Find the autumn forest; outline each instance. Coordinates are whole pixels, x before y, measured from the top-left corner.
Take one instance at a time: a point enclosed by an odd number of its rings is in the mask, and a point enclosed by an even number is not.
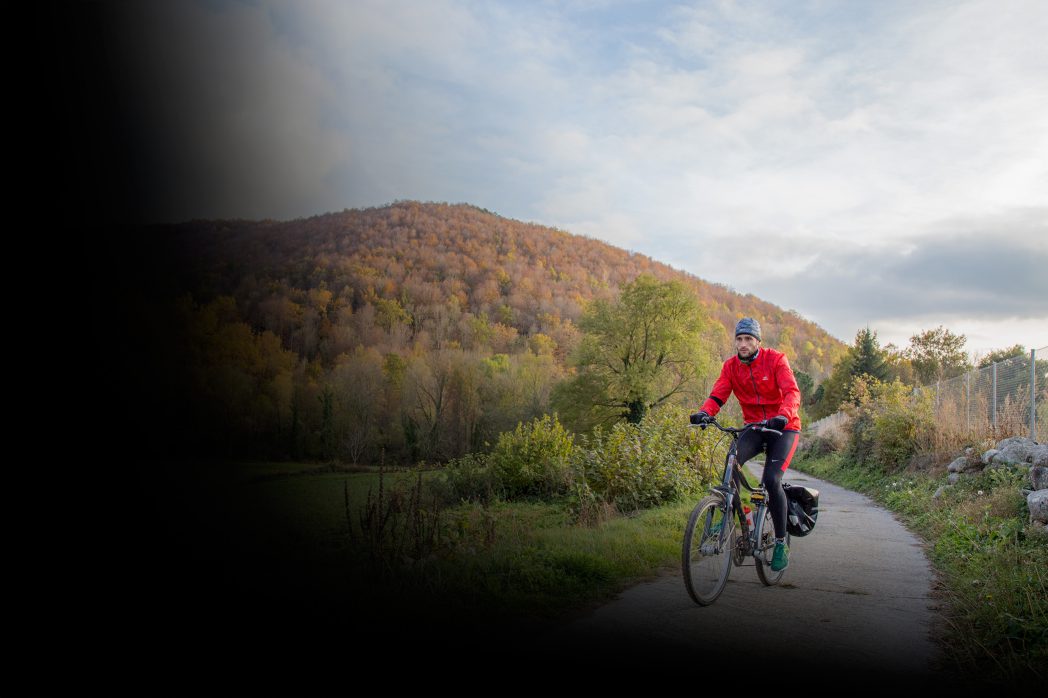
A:
[[[579,324],[588,310],[617,300],[623,288],[643,278],[653,283],[674,283],[694,296],[703,317],[702,371],[675,391],[670,401],[692,405],[706,395],[721,361],[732,352],[729,330],[740,316],[756,316],[763,326],[764,344],[786,352],[808,400],[848,347],[798,314],[597,240],[534,224],[511,220],[470,205],[399,202],[385,207],[343,211],[286,222],[231,220],[124,229],[99,248],[94,305],[116,301],[121,310],[95,331],[109,370],[126,374],[113,395],[143,441],[180,455],[373,463],[439,462],[481,449],[521,422],[549,413],[571,414],[573,394],[563,388],[577,372],[584,333]],[[613,409],[596,416],[607,421],[626,417]],[[575,412],[574,429],[592,426]]]

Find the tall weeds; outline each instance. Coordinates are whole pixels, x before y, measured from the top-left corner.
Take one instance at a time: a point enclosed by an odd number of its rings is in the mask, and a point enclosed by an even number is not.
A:
[[[353,552],[362,556],[372,571],[391,573],[399,567],[421,564],[431,559],[446,543],[443,531],[444,507],[439,498],[431,495],[424,486],[420,468],[413,483],[407,491],[399,484],[386,488],[386,471],[383,458],[379,471],[377,494],[370,487],[364,504],[354,517],[350,501],[348,480],[344,485],[344,506],[347,535]]]

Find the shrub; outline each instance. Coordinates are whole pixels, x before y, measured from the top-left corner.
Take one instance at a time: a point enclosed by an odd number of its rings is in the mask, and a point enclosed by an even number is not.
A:
[[[872,385],[879,382],[863,375],[855,379],[851,391],[850,401],[843,405],[844,410],[849,416],[847,457],[857,465],[864,466],[872,459],[874,442],[873,433],[873,404]]]
[[[907,466],[918,451],[919,442],[926,440],[935,426],[931,402],[926,394],[914,395],[909,387],[899,381],[884,382],[868,377],[858,377],[854,383],[851,401],[846,408],[852,417],[849,425],[848,456],[860,465],[875,465],[885,472],[894,472]]]
[[[564,494],[569,490],[572,480],[571,462],[576,449],[572,435],[561,425],[556,416],[545,415],[526,425],[520,422],[514,431],[500,434],[498,443],[487,458],[487,464],[502,494],[509,499],[530,496],[546,497]]]
[[[449,462],[445,467],[440,477],[431,481],[431,486],[435,494],[446,504],[451,504],[466,501],[489,503],[501,488],[487,461],[487,455],[478,453],[470,453]]]
[[[639,424],[618,423],[606,432],[598,426],[589,438],[583,437],[574,462],[576,478],[586,484],[580,498],[597,499],[612,504],[621,511],[630,511],[654,506],[694,494],[707,484],[710,477],[695,465],[714,458],[715,439],[712,432],[702,432],[688,427],[687,411],[683,408],[665,407],[647,414]]]
[[[931,402],[927,395],[913,395],[908,387],[896,380],[891,383],[883,383],[876,395],[873,424],[874,456],[880,466],[891,473],[904,468],[918,451],[921,436],[935,426]]]
[[[833,431],[823,435],[813,434],[809,436],[802,437],[798,450],[798,460],[805,460],[823,457],[842,450],[844,446]]]

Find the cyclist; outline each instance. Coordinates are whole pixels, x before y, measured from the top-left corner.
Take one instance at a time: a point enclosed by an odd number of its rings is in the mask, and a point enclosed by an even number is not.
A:
[[[703,424],[718,413],[733,392],[740,403],[745,423],[752,423],[768,419],[767,427],[783,432],[781,436],[764,431],[748,430],[739,438],[737,460],[740,466],[761,451],[766,451],[766,457],[762,481],[768,493],[769,506],[772,516],[776,542],[771,568],[774,572],[788,567],[788,547],[785,542],[787,523],[787,501],[781,482],[782,475],[788,467],[797,446],[801,425],[799,417],[800,392],[786,356],[776,350],[761,347],[761,331],[759,323],[754,318],[742,318],[735,327],[735,346],[737,354],[726,360],[709,396],[699,411],[689,416],[692,424]]]

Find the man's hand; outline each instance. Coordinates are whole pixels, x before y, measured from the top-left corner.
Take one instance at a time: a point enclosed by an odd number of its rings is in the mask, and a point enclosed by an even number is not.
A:
[[[768,420],[766,427],[778,431],[782,431],[786,426],[788,422],[787,417],[779,415]]]
[[[700,411],[690,415],[690,423],[696,425],[705,425],[709,423],[711,419],[710,415],[704,411]]]

